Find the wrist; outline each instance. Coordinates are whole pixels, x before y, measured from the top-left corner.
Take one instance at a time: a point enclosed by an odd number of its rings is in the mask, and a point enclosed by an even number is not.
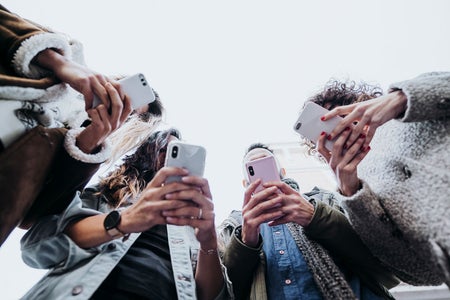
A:
[[[67,60],[64,56],[54,49],[52,48],[48,48],[42,51],[35,57],[34,62],[41,67],[51,71],[55,73],[55,70],[58,70],[62,64],[64,64]]]
[[[391,93],[391,101],[393,104],[393,109],[396,113],[396,117],[394,118],[402,118],[407,108],[407,97],[403,91],[401,90],[396,90],[392,92]]]

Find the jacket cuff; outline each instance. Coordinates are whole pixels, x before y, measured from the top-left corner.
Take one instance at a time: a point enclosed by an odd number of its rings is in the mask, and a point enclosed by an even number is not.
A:
[[[102,163],[110,157],[111,153],[111,147],[108,141],[106,139],[101,147],[101,150],[97,153],[93,154],[89,154],[85,153],[80,149],[76,145],[76,139],[81,132],[86,128],[81,128],[72,129],[67,132],[65,137],[64,146],[69,155],[75,159],[85,163]]]
[[[72,55],[72,51],[67,39],[63,35],[54,33],[41,33],[33,36],[25,40],[18,49],[14,55],[12,64],[17,72],[27,77],[31,78],[38,79],[48,74],[48,70],[31,63],[38,53],[46,49],[51,48],[57,49],[62,55],[71,58]]]

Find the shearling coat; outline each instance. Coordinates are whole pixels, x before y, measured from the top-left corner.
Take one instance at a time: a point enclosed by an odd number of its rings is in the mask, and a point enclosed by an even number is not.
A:
[[[52,32],[19,17],[0,5],[0,113],[0,140],[5,148],[27,131],[38,125],[50,128],[56,128],[60,127],[75,128],[79,127],[87,117],[84,107],[84,100],[82,96],[65,83],[61,83],[50,73],[34,64],[33,60],[38,53],[48,48],[54,49],[66,57],[80,64],[84,64],[83,52],[81,43],[59,33]],[[80,157],[87,162],[93,162],[87,157]]]
[[[24,227],[30,226],[35,219],[50,212],[55,213],[64,209],[73,198],[75,191],[83,188],[102,163],[109,157],[109,148],[106,143],[100,152],[93,154],[83,153],[76,145],[76,137],[83,130],[80,126],[87,116],[84,110],[84,100],[82,96],[65,83],[61,83],[47,71],[33,64],[33,60],[38,53],[50,47],[69,58],[83,65],[82,47],[80,43],[69,39],[63,35],[49,31],[10,12],[0,4],[0,195],[0,246],[14,228],[20,224]],[[44,128],[55,128],[50,131]]]
[[[407,108],[403,117],[388,122],[378,128],[371,144],[371,150],[359,166],[358,173],[363,182],[362,189],[351,197],[342,197],[342,204],[347,211],[352,224],[365,243],[380,259],[394,268],[400,279],[414,285],[435,285],[445,283],[450,287],[450,186],[449,182],[450,168],[450,129],[449,125],[450,107],[450,72],[435,72],[421,75],[416,78],[391,85],[390,90],[402,90],[407,96]]]

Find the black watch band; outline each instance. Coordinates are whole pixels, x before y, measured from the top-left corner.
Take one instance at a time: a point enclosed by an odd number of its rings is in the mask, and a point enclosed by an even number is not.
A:
[[[121,221],[121,216],[119,211],[115,210],[113,210],[105,217],[104,222],[103,224],[105,229],[110,236],[115,239],[116,238],[124,236],[125,234],[121,232],[118,228],[119,225]]]

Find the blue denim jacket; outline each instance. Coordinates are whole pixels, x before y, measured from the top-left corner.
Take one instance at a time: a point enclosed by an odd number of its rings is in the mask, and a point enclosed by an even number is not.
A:
[[[99,214],[111,210],[105,205],[98,207],[99,211],[82,206],[82,201],[78,192],[74,199],[65,212],[60,215],[53,215],[44,218],[33,226],[24,236],[21,241],[22,257],[25,263],[34,268],[50,269],[48,273],[24,295],[22,299],[88,299],[96,290],[128,250],[141,233],[132,233],[128,240],[117,239],[90,249],[83,249],[77,246],[63,231],[70,222],[82,218]],[[233,299],[231,284],[223,266],[222,269],[225,280],[224,287],[216,299]],[[198,243],[195,237],[190,240],[191,257],[194,267],[196,262]],[[178,267],[174,264],[173,269]],[[186,266],[177,266],[182,268]]]

